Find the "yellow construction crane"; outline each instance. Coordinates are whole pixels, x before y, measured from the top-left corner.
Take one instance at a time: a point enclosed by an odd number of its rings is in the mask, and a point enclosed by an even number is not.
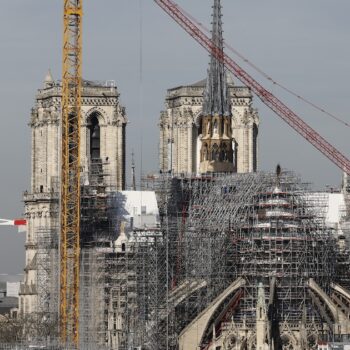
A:
[[[62,343],[78,348],[79,344],[79,271],[80,249],[80,132],[82,76],[81,72],[82,52],[82,0],[64,0],[64,30],[62,86],[62,138],[61,161],[61,173],[60,238],[60,333]]]

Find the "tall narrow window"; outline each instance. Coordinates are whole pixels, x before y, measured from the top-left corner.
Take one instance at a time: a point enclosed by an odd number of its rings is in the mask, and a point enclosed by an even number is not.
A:
[[[201,161],[207,161],[208,159],[208,149],[207,144],[204,144],[203,148],[202,157]]]
[[[100,128],[98,119],[95,115],[91,118],[90,131],[90,155],[91,159],[96,159],[100,158]]]
[[[219,161],[220,156],[219,149],[217,144],[214,144],[212,148],[212,159],[210,160],[215,161]]]
[[[253,171],[255,172],[257,171],[258,163],[258,127],[255,123],[253,126]]]
[[[218,134],[218,124],[217,120],[214,121],[213,132],[215,135]]]

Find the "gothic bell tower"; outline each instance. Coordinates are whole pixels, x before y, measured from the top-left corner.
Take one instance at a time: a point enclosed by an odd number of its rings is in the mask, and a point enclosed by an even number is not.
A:
[[[221,172],[235,172],[234,165],[233,138],[232,137],[232,115],[226,75],[224,64],[218,61],[212,53],[204,96],[201,124],[201,130],[200,173]],[[223,39],[222,20],[221,5],[220,0],[214,0],[212,30],[212,41],[221,52],[223,52]]]

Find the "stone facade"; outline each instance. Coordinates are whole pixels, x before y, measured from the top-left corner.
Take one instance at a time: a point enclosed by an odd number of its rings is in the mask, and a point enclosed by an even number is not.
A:
[[[171,171],[176,174],[195,174],[200,173],[201,126],[202,110],[206,79],[192,85],[185,86],[181,86],[168,90],[165,104],[167,109],[161,113],[159,126],[160,130],[160,170],[163,172]],[[246,87],[240,87],[233,84],[232,79],[228,79],[228,86],[232,116],[232,143],[234,155],[234,171],[241,173],[253,172],[257,170],[258,164],[258,140],[259,118],[257,110],[252,107],[253,100],[251,90]]]
[[[37,311],[37,256],[38,240],[41,232],[57,231],[59,206],[58,200],[59,186],[61,138],[60,124],[61,108],[61,83],[53,80],[49,72],[45,79],[43,88],[38,90],[35,106],[32,111],[29,125],[31,129],[31,187],[24,195],[25,213],[28,223],[26,242],[26,261],[24,282],[21,287],[20,296],[20,312],[25,314]],[[105,185],[111,190],[123,190],[125,185],[125,129],[127,121],[125,110],[119,103],[119,92],[113,82],[100,83],[84,81],[82,96],[81,145],[81,159],[82,183],[87,185],[91,162],[98,160],[102,163]]]
[[[202,118],[202,122],[200,162],[200,173],[219,172],[234,172],[233,161],[233,152],[231,122],[231,116],[223,116],[217,115],[215,116],[207,116]]]

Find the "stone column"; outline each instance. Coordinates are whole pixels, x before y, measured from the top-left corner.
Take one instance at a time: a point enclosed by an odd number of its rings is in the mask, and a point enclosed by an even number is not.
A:
[[[265,296],[265,291],[263,286],[262,283],[259,283],[258,292],[258,298],[256,308],[256,349],[259,350],[264,350],[269,347],[267,347],[267,321],[268,323]]]
[[[119,168],[118,161],[119,157],[118,150],[118,144],[120,135],[119,134],[119,129],[117,125],[112,124],[106,131],[107,139],[108,151],[105,156],[108,157],[108,163],[109,184],[113,187],[118,188],[118,176]]]
[[[34,125],[35,124],[31,124],[31,131],[32,135],[31,146],[31,192],[34,192],[34,190],[36,186],[35,176],[36,158],[36,154],[35,150],[36,146],[36,135],[35,131],[36,129]]]
[[[117,141],[117,188],[118,190],[122,190],[123,186],[123,170],[124,172],[123,165],[123,127],[121,122],[119,121],[117,125],[117,136],[118,134]]]
[[[56,132],[54,122],[52,119],[48,121],[48,134],[47,155],[47,191],[50,192],[52,191],[52,180],[56,173],[56,168],[57,164],[56,157]]]
[[[49,121],[48,119],[47,132],[48,132],[47,141],[47,171],[46,175],[47,191],[50,192],[52,191],[52,178],[55,171],[55,149],[54,126],[52,120],[52,114]]]
[[[252,172],[254,171],[253,166],[253,127],[251,123],[249,123],[249,127],[247,124],[248,132],[248,141],[249,145],[248,160],[248,172]]]
[[[190,174],[192,173],[193,165],[193,139],[192,124],[191,120],[189,121],[187,121],[187,145],[188,143],[187,150],[187,173]]]

